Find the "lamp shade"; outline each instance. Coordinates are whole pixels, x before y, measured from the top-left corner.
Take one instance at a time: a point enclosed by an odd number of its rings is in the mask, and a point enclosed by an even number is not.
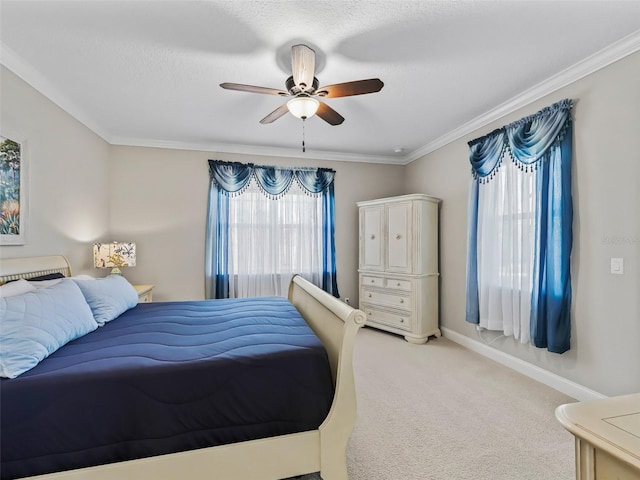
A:
[[[94,268],[112,268],[112,273],[120,273],[119,267],[132,267],[136,265],[136,244],[131,242],[113,242],[109,243],[95,243],[93,246]]]
[[[287,102],[287,106],[290,112],[295,116],[299,118],[304,119],[308,118],[314,115],[318,109],[319,105],[319,101],[311,97],[304,95],[295,97]]]

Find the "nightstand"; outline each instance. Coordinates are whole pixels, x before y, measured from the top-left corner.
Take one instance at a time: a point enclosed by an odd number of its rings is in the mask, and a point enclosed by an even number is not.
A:
[[[138,299],[139,297],[138,303],[145,303],[152,302],[152,291],[155,285],[146,285],[143,284],[139,285],[133,285],[136,290],[138,294]]]
[[[576,468],[576,479],[581,480],[605,480],[609,479],[640,480],[640,394],[632,394],[563,405],[556,409],[556,417],[565,428],[575,436]]]

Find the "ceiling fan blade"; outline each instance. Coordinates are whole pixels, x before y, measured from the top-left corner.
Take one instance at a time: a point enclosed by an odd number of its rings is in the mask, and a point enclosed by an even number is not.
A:
[[[253,93],[268,94],[272,95],[289,96],[289,93],[285,91],[277,89],[264,87],[225,82],[220,84],[220,88],[221,87],[225,89],[241,91]]]
[[[268,124],[273,122],[278,119],[284,115],[289,111],[286,103],[285,103],[269,114],[260,121],[261,124]]]
[[[332,108],[323,102],[319,102],[319,106],[316,115],[328,123],[332,125],[339,125],[343,123],[344,119],[341,115]]]
[[[295,84],[303,91],[312,86],[315,72],[315,51],[308,46],[300,44],[292,46],[292,74]]]
[[[327,98],[333,98],[350,96],[373,93],[380,91],[385,84],[378,78],[370,79],[341,83],[322,87],[317,90],[316,95]]]

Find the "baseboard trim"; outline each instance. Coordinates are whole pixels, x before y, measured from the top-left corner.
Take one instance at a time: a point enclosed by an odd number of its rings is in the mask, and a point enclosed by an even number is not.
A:
[[[542,368],[486,345],[478,341],[463,335],[445,327],[441,327],[442,335],[464,347],[499,363],[561,392],[579,401],[583,401],[606,398],[606,396],[588,388]]]

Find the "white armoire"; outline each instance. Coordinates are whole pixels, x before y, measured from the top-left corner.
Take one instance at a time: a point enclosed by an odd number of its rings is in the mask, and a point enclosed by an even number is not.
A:
[[[359,210],[359,308],[364,311],[367,317],[366,325],[402,335],[411,343],[425,343],[431,335],[440,336],[438,321],[438,208],[440,199],[425,194],[412,194],[357,203]]]

